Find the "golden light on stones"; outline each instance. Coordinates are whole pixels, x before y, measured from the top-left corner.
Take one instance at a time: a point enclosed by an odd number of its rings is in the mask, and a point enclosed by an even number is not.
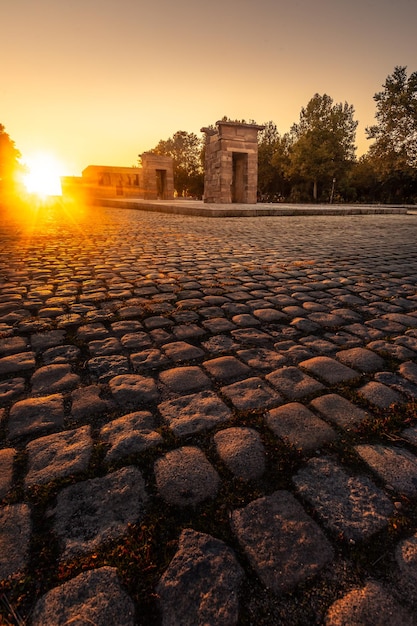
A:
[[[26,163],[28,170],[24,177],[24,184],[28,192],[35,194],[43,198],[50,196],[61,196],[62,194],[60,177],[63,173],[63,166],[54,156],[48,153],[39,153],[27,158]]]

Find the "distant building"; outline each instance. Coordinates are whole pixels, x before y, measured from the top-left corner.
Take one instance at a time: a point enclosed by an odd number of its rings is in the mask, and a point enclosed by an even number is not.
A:
[[[205,153],[205,167],[204,200],[207,203],[257,203],[258,144],[257,134],[265,127],[252,124],[228,121],[218,121],[216,124],[217,128],[204,128],[200,130],[206,134]]]
[[[83,170],[81,177],[63,177],[61,182],[64,195],[82,195],[87,199],[110,197],[121,197],[147,199],[151,200],[160,199],[172,199],[174,195],[173,168],[173,161],[171,157],[159,155],[148,152],[141,155],[142,167],[123,167],[90,165]]]

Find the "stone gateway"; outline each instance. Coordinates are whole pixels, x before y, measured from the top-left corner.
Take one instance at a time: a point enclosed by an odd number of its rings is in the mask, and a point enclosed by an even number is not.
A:
[[[257,135],[265,126],[228,121],[219,121],[215,123],[217,128],[204,128],[200,130],[206,134],[205,156],[204,202],[209,203],[227,204],[231,203],[248,204],[256,203],[257,197],[258,147]]]

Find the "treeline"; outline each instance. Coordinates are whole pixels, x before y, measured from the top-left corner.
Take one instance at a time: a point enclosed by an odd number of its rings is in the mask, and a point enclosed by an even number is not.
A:
[[[387,77],[382,90],[374,95],[376,105],[375,124],[366,129],[367,138],[372,141],[368,152],[357,160],[355,153],[357,124],[354,107],[346,103],[334,103],[331,96],[315,94],[305,107],[301,109],[299,119],[286,134],[280,135],[274,122],[270,120],[259,134],[258,182],[258,198],[264,202],[347,202],[370,203],[417,203],[417,71],[408,76],[406,67],[396,67],[393,73]],[[159,142],[153,152],[172,156],[174,161],[174,184],[178,196],[202,197],[204,184],[204,138],[179,130],[173,137]]]
[[[18,175],[24,171],[20,161],[21,154],[6,131],[4,125],[0,123],[0,193],[14,191],[17,183]]]

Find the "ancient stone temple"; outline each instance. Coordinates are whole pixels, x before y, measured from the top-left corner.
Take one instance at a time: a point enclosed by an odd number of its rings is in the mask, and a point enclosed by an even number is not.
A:
[[[114,197],[139,198],[149,200],[168,200],[173,198],[174,194],[173,167],[173,159],[167,156],[155,154],[151,152],[146,152],[141,155],[141,167],[125,167],[90,165],[83,170],[82,177],[62,177],[61,182],[63,194],[68,196],[81,194],[87,199]]]
[[[218,121],[216,125],[218,129],[206,128],[200,130],[206,134],[205,158],[204,203],[257,203],[258,138],[257,133],[265,127],[254,124],[226,121]]]

